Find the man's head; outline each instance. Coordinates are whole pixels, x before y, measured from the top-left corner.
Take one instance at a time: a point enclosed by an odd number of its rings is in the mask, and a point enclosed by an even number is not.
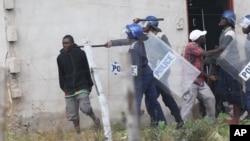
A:
[[[194,30],[190,33],[189,38],[190,40],[199,44],[202,45],[206,43],[206,40],[205,36],[207,32],[208,31]]]
[[[233,27],[234,29],[236,18],[236,16],[234,12],[229,10],[227,10],[223,12],[220,19],[219,26],[224,27],[222,28],[229,26]]]
[[[63,38],[62,42],[64,50],[67,51],[68,51],[72,48],[73,48],[75,44],[74,41],[73,37],[70,35],[65,35]]]
[[[159,22],[158,22],[156,17],[154,16],[148,16],[147,15],[146,20],[149,20],[142,23],[143,27],[143,31],[147,33],[150,31],[154,31],[159,32],[162,30],[159,28],[158,27]]]
[[[239,22],[239,24],[242,28],[242,32],[245,34],[246,34],[250,33],[250,15],[245,15],[247,16],[242,17]]]

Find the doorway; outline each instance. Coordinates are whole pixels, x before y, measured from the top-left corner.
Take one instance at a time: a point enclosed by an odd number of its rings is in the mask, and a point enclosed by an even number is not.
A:
[[[224,10],[233,10],[233,0],[187,0],[188,18],[188,27],[189,33],[195,29],[204,30],[208,31],[206,36],[207,42],[204,48],[206,50],[214,49],[214,45],[218,45],[219,36],[222,30],[218,25],[220,18],[221,15]]]
[[[222,28],[218,26],[219,21],[222,13],[226,10],[233,10],[233,0],[187,0],[188,20],[188,26],[189,34],[193,29],[205,30],[207,31],[206,38],[206,43],[203,47],[204,50],[210,50],[215,48],[216,47],[214,46],[219,44],[219,37],[222,30]],[[210,67],[205,65],[204,67],[205,71],[209,74],[210,71]],[[210,87],[214,93],[216,83],[215,85],[214,83],[210,84]]]

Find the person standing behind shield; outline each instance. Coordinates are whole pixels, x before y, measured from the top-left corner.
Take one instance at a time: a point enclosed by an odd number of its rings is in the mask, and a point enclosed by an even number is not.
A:
[[[175,100],[171,94],[170,90],[160,82],[154,78],[156,84],[157,92],[157,96],[158,98],[160,94],[162,97],[162,99],[166,107],[167,107],[170,109],[171,113],[174,117],[176,122],[177,122],[177,128],[178,128],[182,127],[184,123],[182,118],[180,114],[180,110]],[[164,43],[165,42],[170,48],[171,46],[167,37],[158,26],[159,22],[158,22],[156,17],[150,15],[145,18],[147,21],[143,23],[143,30],[144,34],[149,34],[147,33],[151,32],[161,39]],[[115,40],[111,40],[106,43],[105,42],[106,47],[116,46],[129,45],[129,44],[128,40],[124,39],[119,39]],[[132,21],[135,23],[141,23],[140,18],[136,18]],[[147,107],[149,99],[148,97],[145,97],[145,104]],[[144,37],[142,36],[138,38],[144,41]]]
[[[237,124],[241,115],[244,110],[244,103],[242,98],[243,96],[242,85],[235,79],[225,70],[221,67],[217,65],[218,75],[219,78],[217,84],[215,92],[219,97],[219,100],[223,101],[222,102],[222,104],[225,108],[227,113],[231,114],[232,118],[231,120],[226,121],[227,123],[231,124]],[[236,16],[234,12],[230,10],[225,10],[222,14],[220,19],[219,26],[223,29],[220,35],[219,40],[219,44],[218,48],[220,48],[225,49],[235,38],[235,29],[234,31],[235,26]],[[216,60],[220,54],[219,52],[215,57]],[[238,56],[238,53],[233,55]],[[236,60],[231,60],[234,61]]]
[[[166,107],[167,107],[170,109],[171,113],[175,119],[175,120],[177,123],[177,129],[183,126],[184,123],[180,113],[180,109],[179,109],[178,105],[172,95],[170,90],[163,84],[158,79],[154,78],[156,84],[158,97],[161,95],[163,101]],[[147,16],[146,19],[147,21],[142,23],[143,27],[143,31],[147,34],[150,32],[151,32],[161,39],[164,43],[166,43],[170,48],[171,46],[167,37],[158,26],[159,22],[158,22],[156,17],[154,16]],[[147,104],[149,100],[146,96],[145,101],[145,105],[149,105]],[[140,22],[140,18],[139,20],[138,18],[133,21],[137,23]],[[169,71],[164,75],[169,75],[170,71],[169,69]],[[155,63],[154,65],[156,65]],[[167,82],[166,80],[165,82]]]
[[[242,28],[242,32],[247,35],[246,40],[247,41],[245,45],[245,47],[246,51],[244,52],[249,53],[250,51],[250,15],[245,15],[247,16],[242,17],[239,23],[239,24]],[[248,113],[246,117],[246,119],[249,119],[250,121],[250,80],[248,79],[245,83],[245,96],[244,94],[245,102],[245,108]],[[248,54],[246,54],[246,60],[247,60],[246,64],[248,64],[250,60],[250,55]]]

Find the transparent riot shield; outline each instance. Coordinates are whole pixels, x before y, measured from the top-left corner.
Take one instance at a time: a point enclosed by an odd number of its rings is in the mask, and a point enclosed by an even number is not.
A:
[[[184,58],[177,53],[173,49],[152,33],[148,33],[148,40],[144,41],[147,54],[149,62],[149,64],[152,70],[154,70],[154,77],[158,80],[167,88],[174,94],[180,97],[185,93],[200,73],[201,72],[197,69]]]
[[[221,54],[217,59],[217,63],[226,71],[233,77],[237,80],[242,84],[243,84],[247,81],[249,81],[250,75],[250,41],[248,38],[247,40],[245,36],[239,35],[241,36],[237,36],[236,39],[231,42]]]

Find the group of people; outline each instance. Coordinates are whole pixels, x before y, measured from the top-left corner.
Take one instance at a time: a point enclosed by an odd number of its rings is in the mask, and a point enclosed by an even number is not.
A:
[[[213,50],[209,50],[207,51],[203,49],[206,40],[205,36],[207,32],[199,30],[193,30],[189,35],[190,42],[186,45],[184,55],[185,59],[187,60],[202,72],[200,74],[195,81],[189,89],[189,91],[184,94],[183,99],[183,104],[181,110],[181,115],[184,120],[192,118],[192,111],[195,102],[197,98],[202,105],[201,109],[204,109],[204,114],[212,119],[213,123],[216,123],[216,119],[218,115],[218,113],[223,112],[227,113],[231,115],[232,119],[224,121],[230,124],[235,124],[239,123],[240,118],[245,111],[249,114],[244,118],[250,119],[250,109],[249,80],[244,83],[240,83],[235,77],[239,77],[230,75],[224,68],[217,64],[217,60],[221,53],[229,46],[235,42],[236,38],[235,32],[236,16],[234,12],[229,10],[227,10],[222,13],[219,23],[219,25],[222,29],[219,39],[219,45],[215,46]],[[247,40],[249,40],[250,26],[250,16],[248,15],[241,18],[239,24],[242,28],[243,33],[247,35]],[[212,92],[210,87],[207,84],[205,80],[210,80],[216,82],[214,93]],[[207,74],[204,70],[204,64],[208,64],[213,70],[211,74]],[[237,49],[237,46],[232,46]],[[239,54],[233,54],[236,56]],[[247,53],[246,56],[250,56]],[[245,60],[249,61],[249,58]],[[233,61],[238,61],[236,60],[230,60]]]
[[[209,91],[205,92],[201,90],[206,87],[206,83],[200,83],[196,82],[194,83],[195,87],[200,86],[196,88],[191,87],[188,94],[193,96],[198,93],[197,99],[201,101],[201,102],[205,108],[206,115],[212,118],[214,122],[219,113],[222,112],[228,113],[231,115],[232,119],[225,121],[230,124],[235,124],[239,123],[240,118],[245,111],[248,111],[247,119],[250,119],[250,110],[249,103],[250,105],[249,96],[249,86],[245,85],[235,78],[240,76],[233,76],[222,67],[218,64],[217,60],[220,55],[227,47],[232,45],[237,51],[237,45],[233,43],[236,42],[235,28],[236,20],[236,16],[233,11],[227,10],[222,13],[219,25],[222,29],[219,39],[219,45],[213,50],[205,51],[201,49],[204,43],[205,32],[193,30],[190,34],[191,44],[197,44],[190,47],[190,44],[186,46],[185,54],[185,58],[191,62],[196,66],[203,65],[203,63],[210,64],[213,73],[208,75],[204,72],[203,68],[201,69],[201,73],[197,80],[204,81],[204,76],[211,80],[216,81],[216,87],[215,85],[214,95],[209,88],[205,88]],[[248,15],[240,20],[239,24],[242,28],[243,33],[249,35],[249,24],[243,28],[242,23],[246,23]],[[186,101],[184,95],[184,105],[182,111],[184,111],[188,104],[189,96]],[[202,56],[208,56],[204,61]],[[236,58],[236,60],[229,60],[238,63]],[[206,95],[205,99],[201,96],[205,94]],[[238,56],[240,54],[233,54],[234,56]],[[246,84],[250,83],[247,80]],[[196,51],[200,49],[202,51]],[[246,56],[250,56],[247,53]],[[190,94],[194,92],[196,94]],[[210,95],[209,98],[206,96]],[[198,37],[194,35],[199,35]],[[195,39],[192,38],[195,37]]]
[[[153,76],[153,70],[150,68],[145,48],[143,41],[148,39],[146,35],[150,32],[154,34],[158,37],[170,47],[171,47],[167,37],[161,30],[158,26],[159,22],[155,16],[148,16],[145,18],[146,22],[144,22],[140,25],[137,23],[141,22],[139,18],[134,19],[132,24],[126,26],[127,39],[121,39],[111,40],[104,44],[107,46],[105,47],[130,45],[129,50],[130,56],[131,54],[132,65],[137,67],[137,74],[134,78],[135,93],[136,95],[138,116],[140,112],[141,104],[143,95],[145,95],[145,103],[147,111],[151,118],[151,125],[157,125],[161,120],[167,124],[167,122],[162,111],[162,109],[157,99],[161,95],[163,101],[165,106],[169,108],[177,123],[177,128],[181,128],[184,122],[181,116],[179,107],[175,100],[171,94],[170,90],[166,87],[158,80]]]
[[[184,58],[188,61],[201,72],[189,89],[183,96],[181,109],[173,97],[170,90],[163,85],[159,80],[154,77],[153,72],[149,64],[146,49],[143,41],[147,40],[147,34],[150,32],[154,34],[169,46],[171,47],[167,37],[158,26],[159,22],[155,16],[146,16],[146,22],[142,22],[139,18],[134,19],[132,24],[127,25],[126,28],[127,39],[123,39],[111,40],[105,43],[105,47],[129,45],[128,53],[131,55],[131,64],[136,68],[133,70],[137,72],[133,76],[137,106],[138,125],[140,122],[140,113],[143,96],[145,96],[145,103],[147,112],[150,116],[152,125],[155,126],[161,121],[167,125],[167,121],[164,115],[164,113],[157,99],[161,95],[164,105],[169,108],[177,123],[177,128],[181,128],[186,120],[193,118],[192,115],[196,99],[202,103],[205,110],[205,114],[212,119],[214,125],[216,122],[216,107],[217,103],[221,103],[226,109],[229,104],[234,105],[233,117],[239,117],[244,110],[248,112],[247,118],[250,118],[250,85],[249,81],[245,82],[246,90],[243,90],[242,84],[240,83],[219,66],[216,63],[216,59],[235,38],[235,30],[234,32],[236,17],[233,11],[227,10],[222,13],[219,25],[223,29],[219,39],[219,45],[212,50],[205,51],[203,47],[206,43],[206,36],[207,31],[203,31],[196,29],[190,32],[189,36],[190,42],[185,46]],[[93,120],[97,129],[101,126],[99,118],[95,116],[89,101],[89,94],[93,85],[90,73],[90,70],[85,52],[75,45],[72,35],[66,35],[63,39],[63,47],[57,59],[60,87],[65,92],[66,108],[66,113],[68,120],[73,121],[77,133],[80,134],[79,117],[79,109],[84,113],[90,116]],[[250,40],[250,14],[242,18],[240,25],[242,28],[243,33],[247,34],[247,40]],[[204,63],[210,64],[216,70],[214,74],[207,74],[204,70]],[[206,82],[206,80],[217,81],[216,89],[214,94]],[[245,100],[241,100],[243,96]],[[141,22],[143,24],[137,24]]]

